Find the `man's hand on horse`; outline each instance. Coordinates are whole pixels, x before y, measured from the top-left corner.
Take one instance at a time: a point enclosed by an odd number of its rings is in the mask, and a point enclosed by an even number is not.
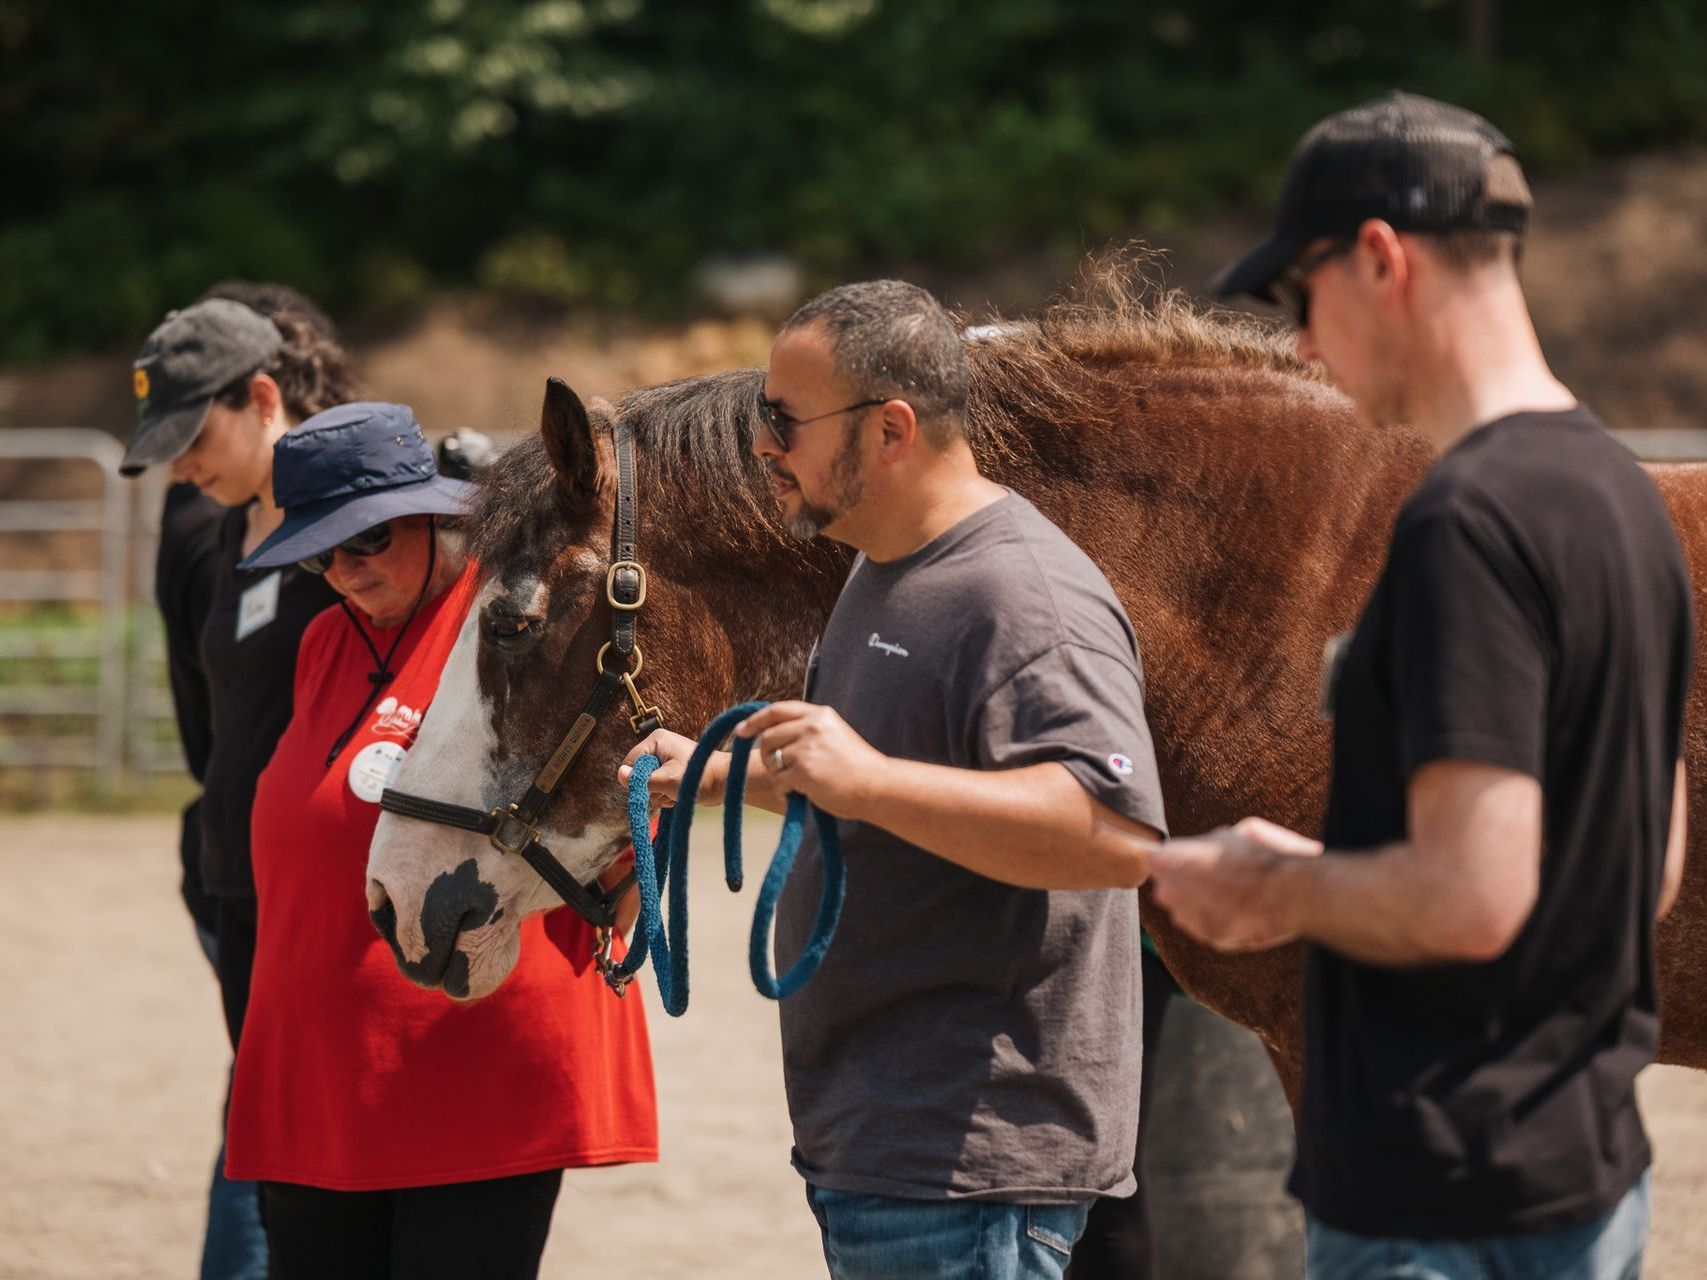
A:
[[[1260,818],[1248,818],[1231,828],[1222,828],[1198,837],[1171,841],[1151,853],[1151,882],[1155,899],[1186,932],[1224,951],[1265,950],[1294,940],[1298,929],[1288,921],[1288,898],[1277,891],[1276,880],[1286,858],[1320,856],[1321,843]]]
[[[890,758],[869,745],[832,708],[802,701],[782,701],[769,704],[736,727],[737,736],[756,738],[752,757],[761,762],[778,792],[800,792],[825,812],[841,818],[859,818]]]
[[[665,729],[656,729],[630,751],[617,771],[618,780],[624,788],[628,787],[634,764],[642,755],[655,755],[662,763],[648,778],[648,790],[652,798],[667,807],[673,807],[677,800],[679,788],[687,763],[697,746],[696,740]],[[710,806],[722,805],[728,762],[728,753],[717,752],[707,761],[696,802]]]

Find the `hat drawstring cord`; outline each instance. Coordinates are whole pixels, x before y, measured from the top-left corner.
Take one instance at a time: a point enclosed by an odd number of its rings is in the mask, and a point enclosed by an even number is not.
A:
[[[389,666],[411,623],[426,600],[436,570],[437,536],[436,516],[429,515],[429,554],[423,584],[405,620],[383,658],[346,600],[340,599],[339,606],[372,656],[376,669],[368,674],[370,691],[354,718],[334,742],[326,758],[325,765],[329,769],[359,728],[363,719],[378,697],[382,688],[396,678]]]

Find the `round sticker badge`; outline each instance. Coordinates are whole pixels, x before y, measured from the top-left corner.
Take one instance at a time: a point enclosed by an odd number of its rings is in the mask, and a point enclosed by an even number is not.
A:
[[[407,754],[406,748],[396,742],[382,740],[371,743],[355,755],[348,772],[348,783],[353,793],[364,801],[377,804],[384,789],[393,783]]]

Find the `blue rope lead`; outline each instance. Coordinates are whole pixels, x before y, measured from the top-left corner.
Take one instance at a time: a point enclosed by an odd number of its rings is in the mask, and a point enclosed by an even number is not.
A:
[[[835,818],[810,805],[802,794],[790,793],[777,849],[759,890],[749,948],[750,969],[756,989],[771,1000],[792,996],[815,974],[833,938],[845,895],[846,872]],[[607,980],[620,989],[652,954],[664,1011],[680,1017],[688,1004],[687,919],[687,853],[697,794],[709,757],[738,723],[768,704],[750,701],[724,711],[707,726],[686,766],[675,807],[661,815],[656,840],[650,834],[648,779],[660,765],[656,756],[644,755],[635,762],[629,785],[628,806],[640,903],[639,920],[631,950]],[[773,974],[769,958],[771,929],[779,897],[796,859],[809,808],[817,826],[823,870],[820,906],[810,937],[794,965],[780,977]],[[753,739],[737,737],[732,744],[724,814],[725,880],[732,893],[742,888],[742,805]],[[668,928],[660,895],[669,889]]]

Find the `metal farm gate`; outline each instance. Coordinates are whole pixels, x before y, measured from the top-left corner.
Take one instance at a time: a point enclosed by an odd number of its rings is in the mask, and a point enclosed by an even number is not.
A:
[[[54,539],[58,554],[46,559],[73,561],[42,568],[35,556],[0,557],[0,769],[7,771],[88,770],[97,789],[112,794],[143,774],[181,769],[181,758],[164,726],[172,712],[163,667],[163,633],[151,599],[153,560],[163,486],[160,476],[128,481],[117,472],[123,448],[108,434],[90,429],[0,429],[0,465],[53,463],[56,482],[78,478],[78,490],[97,489],[96,497],[11,496],[0,500],[0,535],[9,549],[28,537]]]

